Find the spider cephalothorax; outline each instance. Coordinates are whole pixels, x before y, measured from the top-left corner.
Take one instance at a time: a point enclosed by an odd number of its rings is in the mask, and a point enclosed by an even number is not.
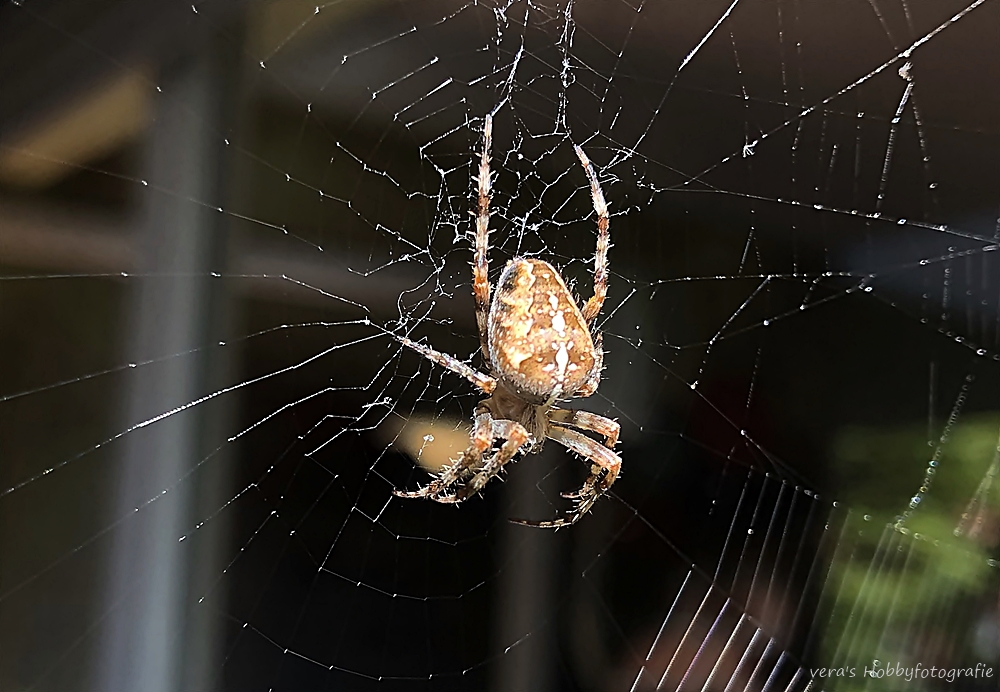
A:
[[[618,422],[589,412],[555,408],[556,401],[591,396],[598,388],[603,362],[600,334],[591,331],[605,299],[607,287],[607,255],[610,245],[608,208],[592,165],[580,146],[575,149],[589,180],[597,220],[598,236],[594,270],[594,296],[579,308],[559,272],[550,263],[537,259],[515,258],[508,263],[501,275],[491,302],[488,278],[489,207],[491,184],[489,161],[493,120],[487,115],[484,130],[484,147],[479,164],[475,255],[473,265],[476,312],[482,355],[491,374],[487,376],[453,357],[400,336],[402,343],[467,379],[489,395],[477,407],[469,447],[431,483],[416,491],[395,491],[402,497],[427,497],[439,502],[458,503],[477,493],[520,451],[537,451],[546,439],[553,439],[590,462],[590,474],[579,490],[562,496],[577,501],[573,511],[550,522],[514,521],[532,526],[557,527],[575,523],[617,479],[622,461],[614,451],[620,429]],[[579,431],[594,432],[604,437],[603,445]],[[502,440],[498,451],[493,445]]]

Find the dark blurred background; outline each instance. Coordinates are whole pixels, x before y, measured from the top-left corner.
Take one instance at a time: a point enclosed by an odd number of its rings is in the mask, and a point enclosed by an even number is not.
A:
[[[1000,451],[1000,1],[941,0],[618,3],[602,0],[542,3],[220,1],[164,2],[4,0],[0,10],[0,689],[13,690],[489,689],[493,690],[804,689],[807,668],[895,661],[952,667],[983,661],[1000,671],[995,480]],[[602,323],[607,367],[599,395],[575,405],[621,420],[623,473],[613,495],[576,526],[554,533],[510,525],[507,517],[549,518],[586,469],[552,443],[458,509],[391,497],[393,487],[414,487],[465,441],[477,394],[377,333],[367,319],[468,360],[477,348],[470,280],[471,165],[488,112],[495,113],[492,278],[510,256],[531,253],[555,263],[586,298],[594,239],[592,203],[569,143],[582,143],[598,168],[612,212],[611,292]],[[832,688],[901,689],[886,681],[833,680]]]

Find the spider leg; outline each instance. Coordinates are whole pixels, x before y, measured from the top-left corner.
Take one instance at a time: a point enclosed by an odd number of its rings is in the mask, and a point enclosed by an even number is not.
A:
[[[549,414],[549,422],[578,429],[598,433],[605,438],[604,446],[613,450],[617,443],[621,426],[617,421],[587,411],[567,409],[553,409]]]
[[[522,446],[530,440],[530,434],[524,426],[517,422],[509,420],[494,420],[492,432],[495,438],[506,438],[504,443],[497,454],[492,457],[465,485],[458,487],[454,496],[439,499],[440,502],[461,502],[478,493],[517,453]]]
[[[405,346],[419,353],[429,360],[464,377],[487,394],[492,394],[496,387],[497,382],[495,378],[483,374],[466,364],[447,354],[438,351],[425,345],[388,332]]]
[[[605,438],[604,445],[609,449],[613,450],[617,443],[620,432],[620,425],[617,421],[586,411],[557,409],[550,412],[550,422],[600,434]],[[577,499],[588,493],[586,484],[577,491],[564,492],[559,495],[567,499]]]
[[[436,479],[427,485],[415,491],[394,490],[394,495],[401,497],[428,497],[439,501],[448,488],[461,479],[466,472],[481,462],[483,454],[490,449],[495,438],[494,423],[488,408],[482,407],[475,418],[469,446],[458,459],[448,466],[444,467]]]
[[[490,288],[488,276],[488,244],[490,212],[489,208],[491,192],[490,156],[492,133],[492,115],[487,115],[485,119],[483,138],[483,148],[479,165],[478,175],[475,179],[478,185],[478,210],[476,217],[475,249],[473,265],[473,289],[476,307],[476,316],[482,354],[488,369],[492,369],[488,341],[488,316],[490,300]]]
[[[573,510],[549,521],[510,520],[516,523],[528,526],[544,528],[558,528],[574,524],[587,513],[600,496],[610,488],[617,478],[620,470],[621,458],[609,448],[578,432],[553,424],[549,429],[548,437],[565,446],[572,451],[592,462],[590,474],[578,492],[573,494],[576,500]]]
[[[608,279],[607,266],[607,256],[610,245],[609,218],[607,205],[596,174],[589,159],[580,146],[575,146],[575,150],[585,170],[590,184],[594,207],[597,217],[598,234],[594,268],[594,295],[587,302],[582,311],[585,320],[590,327],[600,312],[606,297]]]
[[[603,343],[602,333],[598,332],[593,335],[594,343],[594,347],[595,363],[589,376],[580,389],[573,393],[573,398],[586,398],[596,393],[600,383],[603,370],[603,362],[604,352],[602,347]]]

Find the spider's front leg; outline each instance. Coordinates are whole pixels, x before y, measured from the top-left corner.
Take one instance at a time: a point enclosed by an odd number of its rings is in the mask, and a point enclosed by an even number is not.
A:
[[[531,438],[530,433],[522,424],[509,420],[494,420],[493,425],[493,434],[495,438],[502,438],[506,440],[496,455],[489,459],[483,467],[463,486],[458,487],[454,496],[438,500],[444,502],[460,502],[476,494],[495,476],[500,472],[503,468]]]
[[[492,447],[495,438],[493,420],[488,407],[481,404],[475,418],[469,446],[455,462],[444,467],[436,479],[427,485],[415,491],[394,490],[394,495],[401,497],[425,497],[438,501],[457,501],[454,495],[447,495],[450,487],[460,480],[473,468],[481,462],[484,453]]]
[[[586,411],[562,409],[555,409],[550,414],[550,421],[562,425],[599,434],[604,437],[604,445],[609,449],[613,449],[617,444],[621,426],[617,421]],[[590,493],[590,486],[586,483],[576,491],[559,493],[561,497],[568,499],[578,499]],[[593,481],[596,477],[592,475],[587,481]]]
[[[571,495],[576,498],[576,504],[572,511],[549,521],[511,520],[517,523],[533,527],[556,528],[573,524],[586,514],[601,495],[611,487],[617,478],[621,465],[621,459],[614,451],[581,433],[556,425],[549,427],[548,437],[565,446],[591,463],[591,472],[579,491]]]
[[[560,425],[597,433],[605,438],[604,446],[613,450],[617,443],[621,428],[620,424],[616,421],[587,411],[567,409],[555,409],[550,412],[549,417],[550,422]]]

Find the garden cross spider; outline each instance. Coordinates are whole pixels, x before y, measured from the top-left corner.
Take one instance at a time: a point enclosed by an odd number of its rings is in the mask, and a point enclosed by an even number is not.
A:
[[[415,491],[394,491],[400,497],[425,497],[441,503],[458,503],[478,493],[519,452],[538,452],[546,438],[554,440],[590,462],[590,474],[578,491],[561,495],[576,502],[572,510],[550,521],[511,520],[524,525],[556,528],[577,522],[616,480],[622,461],[614,450],[621,427],[616,421],[589,412],[556,408],[556,401],[590,396],[597,391],[603,366],[602,335],[591,333],[607,293],[607,254],[610,247],[608,207],[589,159],[579,146],[574,147],[588,178],[597,219],[598,234],[594,266],[594,295],[580,309],[560,274],[548,261],[515,257],[504,267],[491,302],[488,275],[488,245],[491,183],[490,160],[492,117],[485,118],[482,153],[479,165],[473,284],[481,351],[490,375],[486,375],[453,357],[403,337],[396,337],[405,345],[434,362],[468,379],[489,396],[477,405],[469,447],[428,485]],[[594,432],[604,437],[604,445],[577,431]],[[499,450],[492,452],[496,441],[502,440]]]

